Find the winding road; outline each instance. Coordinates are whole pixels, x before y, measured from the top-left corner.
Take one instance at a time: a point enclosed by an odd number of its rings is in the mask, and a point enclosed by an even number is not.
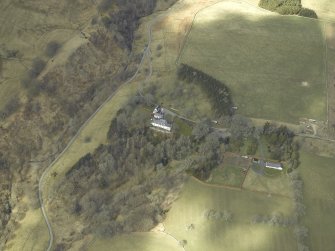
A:
[[[144,49],[142,58],[134,75],[121,85],[120,85],[118,89],[111,94],[98,108],[82,125],[77,132],[72,138],[65,148],[63,150],[52,162],[44,171],[41,176],[39,180],[38,189],[38,193],[39,201],[43,217],[45,221],[48,228],[49,238],[48,248],[45,250],[50,251],[53,245],[54,240],[54,236],[51,224],[49,220],[43,198],[43,192],[44,181],[46,176],[51,170],[53,166],[63,155],[78,137],[83,129],[95,116],[114,96],[118,91],[122,87],[127,84],[133,81],[137,76],[141,68],[146,57],[150,58],[149,59],[150,65],[150,69],[152,68],[151,63],[150,55],[151,55],[150,51],[150,47],[152,38],[151,28],[155,20],[152,20],[147,27],[148,31],[148,45]],[[150,70],[148,78],[152,75],[152,70]]]
[[[170,10],[166,10],[163,14],[159,14],[150,21],[146,27],[147,31],[147,44],[143,50],[143,55],[139,64],[136,71],[132,77],[119,86],[119,88],[110,95],[98,108],[82,125],[77,132],[71,139],[67,145],[59,155],[54,159],[50,165],[46,167],[41,176],[39,180],[38,189],[38,193],[39,201],[43,217],[45,221],[48,228],[49,239],[48,246],[46,250],[49,251],[51,250],[54,242],[54,235],[50,221],[47,214],[45,203],[43,199],[43,189],[45,185],[45,177],[51,172],[54,165],[64,154],[78,137],[87,124],[92,120],[95,116],[115,95],[119,91],[121,87],[130,83],[136,78],[146,59],[148,59],[149,67],[149,71],[146,80],[149,80],[152,74],[151,48],[150,50],[152,39],[152,27],[159,17],[160,19],[167,14]],[[165,108],[165,110],[185,120],[195,123],[196,121],[191,120],[183,116],[179,115],[172,111]],[[226,132],[226,129],[222,128],[213,128],[219,131]],[[191,25],[186,35],[186,39],[192,27]],[[177,241],[177,239],[170,234],[166,233]],[[139,95],[143,96],[141,92],[139,86]],[[201,8],[195,15],[202,10]],[[247,2],[241,1],[249,4],[251,4]],[[178,56],[177,63],[179,60]],[[192,22],[193,23],[195,16]],[[182,54],[182,48],[181,51]]]

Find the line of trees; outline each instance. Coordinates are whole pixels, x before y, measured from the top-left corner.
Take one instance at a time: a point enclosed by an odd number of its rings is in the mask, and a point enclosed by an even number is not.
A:
[[[301,0],[260,0],[259,5],[261,7],[268,10],[284,15],[298,15],[313,18],[317,18],[317,14],[312,10],[307,8],[303,8],[301,2]]]
[[[251,223],[254,224],[266,224],[270,226],[288,227],[293,226],[298,223],[297,222],[296,217],[286,217],[280,213],[275,212],[270,215],[263,215],[257,214],[252,216],[251,219]]]
[[[299,251],[308,251],[309,249],[306,243],[306,241],[308,237],[308,230],[306,226],[299,224],[300,218],[304,215],[305,215],[306,208],[303,201],[303,181],[298,174],[297,171],[295,171],[291,173],[290,172],[289,176],[291,184],[293,191],[292,201],[294,206],[294,216],[297,220],[297,224],[294,228],[294,232],[297,242]]]
[[[193,83],[200,86],[202,89],[208,96],[212,103],[213,108],[215,112],[218,116],[225,115],[231,115],[232,113],[233,102],[231,97],[231,93],[229,89],[225,84],[209,75],[201,71],[190,66],[185,64],[181,64],[179,68],[177,73],[178,79],[184,81],[188,83]]]

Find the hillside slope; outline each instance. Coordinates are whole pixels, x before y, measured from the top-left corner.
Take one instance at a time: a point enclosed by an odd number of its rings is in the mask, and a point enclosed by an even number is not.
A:
[[[1,57],[0,92],[0,150],[1,179],[8,181],[1,191],[1,216],[2,223],[0,227],[1,249],[8,241],[7,249],[24,250],[29,247],[20,245],[26,242],[22,236],[17,236],[21,243],[18,247],[15,240],[8,242],[14,235],[16,229],[25,228],[18,222],[27,223],[24,219],[38,208],[37,187],[39,177],[44,168],[58,154],[78,128],[101,103],[126,79],[132,74],[141,54],[132,53],[132,43],[141,18],[154,12],[156,8],[155,1],[118,1],[112,5],[104,5],[107,1],[92,1],[86,0],[70,1],[66,0],[42,2],[37,0],[18,1],[5,1],[1,4],[0,15],[3,24],[0,30],[0,53]],[[157,2],[157,7],[166,8],[172,2]],[[51,42],[57,43],[57,49],[50,53],[49,49]],[[45,242],[41,240],[34,250],[44,249]],[[122,21],[127,12],[129,15],[126,27]]]

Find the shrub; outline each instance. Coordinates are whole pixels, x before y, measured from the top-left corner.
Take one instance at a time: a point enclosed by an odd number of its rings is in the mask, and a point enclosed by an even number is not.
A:
[[[28,73],[28,75],[32,80],[32,78],[36,78],[42,71],[45,67],[46,64],[45,61],[39,58],[36,58],[33,60],[32,67]]]
[[[61,46],[60,43],[59,43],[55,41],[50,41],[52,42],[49,42],[46,48],[46,51],[45,52],[47,56],[52,57],[55,55]]]
[[[16,112],[20,106],[19,98],[16,96],[14,96],[8,101],[2,111],[0,111],[0,118],[4,119],[8,117],[12,114]]]

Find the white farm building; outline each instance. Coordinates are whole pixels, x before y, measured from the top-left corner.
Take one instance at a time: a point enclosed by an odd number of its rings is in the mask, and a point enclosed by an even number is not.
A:
[[[267,162],[265,163],[265,167],[278,170],[283,170],[282,165],[281,163]]]

